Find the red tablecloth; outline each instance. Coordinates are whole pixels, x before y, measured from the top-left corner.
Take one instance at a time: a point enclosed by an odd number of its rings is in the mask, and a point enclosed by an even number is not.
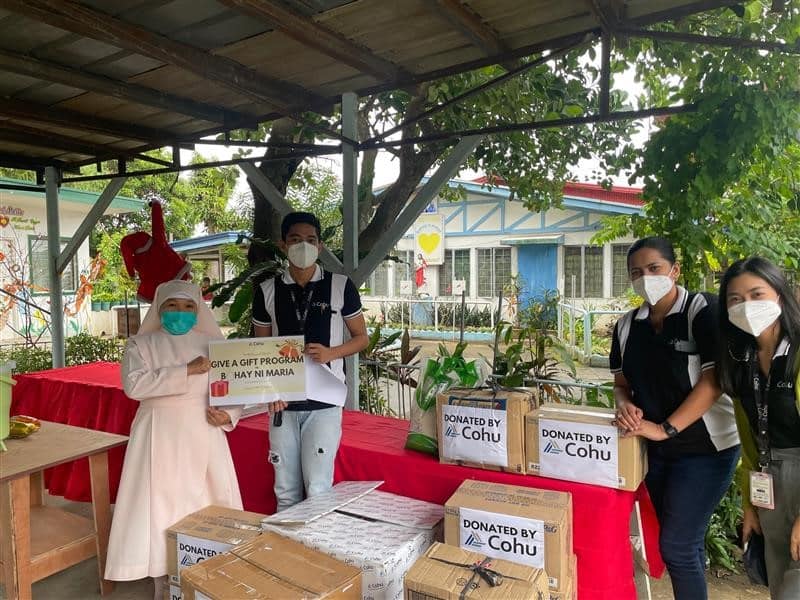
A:
[[[635,597],[629,536],[629,518],[635,497],[634,493],[538,477],[517,475],[441,464],[432,457],[403,449],[408,426],[407,421],[345,411],[341,446],[336,463],[335,480],[384,480],[383,490],[442,504],[466,478],[572,492],[574,519],[574,546],[578,561],[579,599],[616,600]],[[12,414],[28,414],[49,420],[127,435],[138,404],[125,396],[120,386],[119,365],[108,363],[95,364],[54,370],[17,377]],[[266,460],[268,450],[267,415],[258,415],[242,421],[228,437],[246,510],[274,513],[273,472]],[[86,460],[49,470],[45,480],[49,493],[80,501],[91,498]],[[643,494],[643,516],[651,567],[660,574],[663,567],[657,552],[657,529],[650,502]],[[118,487],[123,451],[110,452],[109,467],[113,499]]]

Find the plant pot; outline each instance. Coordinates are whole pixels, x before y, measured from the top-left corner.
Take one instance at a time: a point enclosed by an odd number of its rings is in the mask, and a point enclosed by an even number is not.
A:
[[[101,310],[106,311],[110,310],[111,306],[111,302],[109,301],[103,301],[99,304],[101,304]]]
[[[92,301],[91,304],[91,310],[96,312],[101,310],[102,306],[102,302],[98,301]]]

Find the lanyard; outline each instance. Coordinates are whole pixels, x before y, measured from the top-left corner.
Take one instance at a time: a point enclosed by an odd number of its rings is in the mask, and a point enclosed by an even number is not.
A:
[[[290,288],[290,293],[292,297],[294,310],[300,328],[304,333],[305,329],[305,325],[314,292],[316,282],[310,282],[307,284],[308,288],[308,293],[305,298],[305,302],[301,306],[295,293],[295,288]]]
[[[771,373],[768,375],[765,389],[761,389],[761,377],[756,363],[753,379],[754,395],[757,417],[757,425],[756,438],[759,454],[758,463],[762,470],[765,471],[770,461],[770,450],[768,428],[768,399],[771,386]]]

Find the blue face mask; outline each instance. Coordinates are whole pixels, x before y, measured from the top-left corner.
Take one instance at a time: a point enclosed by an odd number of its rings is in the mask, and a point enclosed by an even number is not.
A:
[[[194,327],[197,322],[197,315],[193,312],[165,311],[160,316],[162,327],[168,332],[173,335],[183,335],[187,333]]]

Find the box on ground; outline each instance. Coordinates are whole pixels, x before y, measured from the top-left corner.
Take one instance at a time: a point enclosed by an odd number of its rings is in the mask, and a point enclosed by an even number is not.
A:
[[[546,600],[548,596],[548,585],[547,576],[544,570],[500,559],[489,558],[485,554],[474,552],[445,544],[435,543],[424,555],[417,560],[405,576],[405,600],[463,600],[467,599],[494,600]],[[503,577],[495,579],[496,585],[491,584],[477,572],[474,566],[482,563],[487,568]]]
[[[344,482],[334,486],[331,490],[264,519],[262,527],[293,539],[348,564],[360,568],[362,572],[362,599],[367,600],[395,600],[403,597],[403,575],[432,543],[441,537],[442,506],[374,490],[383,482]]]
[[[570,567],[568,576],[567,576],[559,589],[555,590],[551,589],[549,593],[549,600],[576,600],[577,596],[577,556],[573,554],[570,559]]]
[[[616,418],[614,409],[558,404],[545,404],[526,415],[526,438],[527,472],[531,474],[633,491],[637,489],[647,473],[646,444],[644,438],[637,436],[621,438],[618,428],[611,422]]]
[[[558,590],[569,573],[572,550],[572,500],[570,493],[469,480],[464,482],[448,500],[445,506],[445,543],[485,554],[494,558],[500,558],[543,569],[547,572],[550,590]]]
[[[261,521],[266,515],[212,505],[187,516],[167,530],[167,551],[169,583],[179,585],[181,570],[198,562],[210,558],[260,534],[261,530]]]
[[[450,464],[459,464],[488,469],[521,473],[525,473],[524,430],[525,415],[535,408],[534,396],[531,392],[482,389],[454,389],[437,396],[437,428],[440,462]]]
[[[333,600],[359,600],[361,596],[361,574],[360,570],[275,533],[267,532],[226,552],[200,562],[183,570],[181,580],[182,600],[265,600],[269,599],[294,600],[318,599]]]

